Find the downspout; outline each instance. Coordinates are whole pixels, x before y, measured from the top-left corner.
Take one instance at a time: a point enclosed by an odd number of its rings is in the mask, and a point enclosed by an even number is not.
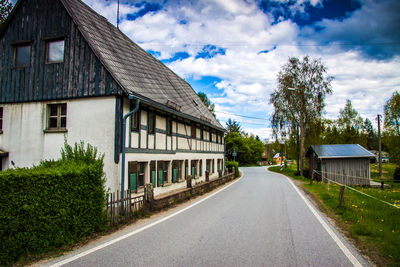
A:
[[[126,132],[126,122],[127,118],[134,114],[134,113],[138,111],[140,102],[140,99],[136,99],[136,104],[135,108],[123,116],[123,122],[122,141],[122,155],[121,178],[121,194],[122,200],[124,197],[124,184],[125,166],[125,154],[126,150],[125,146]],[[134,99],[133,95],[128,95],[128,97],[130,100]],[[122,205],[123,207],[123,203],[122,201]]]

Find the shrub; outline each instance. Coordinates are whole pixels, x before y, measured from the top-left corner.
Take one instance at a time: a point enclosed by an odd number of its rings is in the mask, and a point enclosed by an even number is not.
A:
[[[105,226],[105,218],[103,210],[105,203],[105,192],[104,187],[105,181],[103,171],[103,158],[101,154],[97,159],[97,153],[90,152],[78,149],[64,159],[41,162],[38,166],[31,168],[23,168],[0,172],[0,241],[0,265],[8,265],[29,254],[40,254],[61,246],[75,243],[83,237],[100,230]],[[86,158],[80,158],[75,152],[85,152]]]
[[[395,170],[393,177],[393,180],[396,182],[400,182],[400,167],[397,167]]]
[[[236,177],[240,176],[239,175],[239,163],[235,161],[227,161],[226,164],[226,169],[227,167],[230,172],[232,171],[232,168],[235,168]]]

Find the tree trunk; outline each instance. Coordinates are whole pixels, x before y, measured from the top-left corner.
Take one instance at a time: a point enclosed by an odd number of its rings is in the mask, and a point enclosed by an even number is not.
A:
[[[304,128],[303,115],[301,112],[300,117],[300,175],[303,176],[304,164],[304,143],[305,139],[304,132]]]
[[[297,174],[296,174],[297,176],[300,172],[300,143],[299,131],[299,127],[297,125],[296,129],[297,127],[296,138],[296,149],[297,149],[296,153],[297,157],[296,156],[297,160]]]

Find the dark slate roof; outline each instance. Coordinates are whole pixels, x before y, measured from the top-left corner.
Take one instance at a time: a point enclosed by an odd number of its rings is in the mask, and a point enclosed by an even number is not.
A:
[[[362,157],[370,158],[376,156],[358,144],[336,144],[332,145],[312,145],[309,149],[307,153],[308,157],[313,150],[319,158],[321,159],[338,158],[364,158]]]
[[[189,119],[194,119],[217,128],[224,130],[222,126],[210,112],[197,95],[190,85],[162,63],[137,45],[118,29],[88,6],[79,0],[60,0],[63,4],[93,51],[102,63],[121,87],[127,95],[133,95],[138,97],[149,104],[159,104],[166,109],[171,108],[178,111],[178,114],[187,114]]]

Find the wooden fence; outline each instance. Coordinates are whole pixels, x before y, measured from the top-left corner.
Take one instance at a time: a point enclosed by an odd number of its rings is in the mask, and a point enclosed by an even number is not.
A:
[[[116,192],[107,194],[107,199],[105,212],[108,220],[111,224],[120,223],[118,222],[126,221],[130,220],[133,216],[135,212],[138,212],[144,209],[144,195],[134,195],[131,190],[126,190],[122,196],[121,191]]]

